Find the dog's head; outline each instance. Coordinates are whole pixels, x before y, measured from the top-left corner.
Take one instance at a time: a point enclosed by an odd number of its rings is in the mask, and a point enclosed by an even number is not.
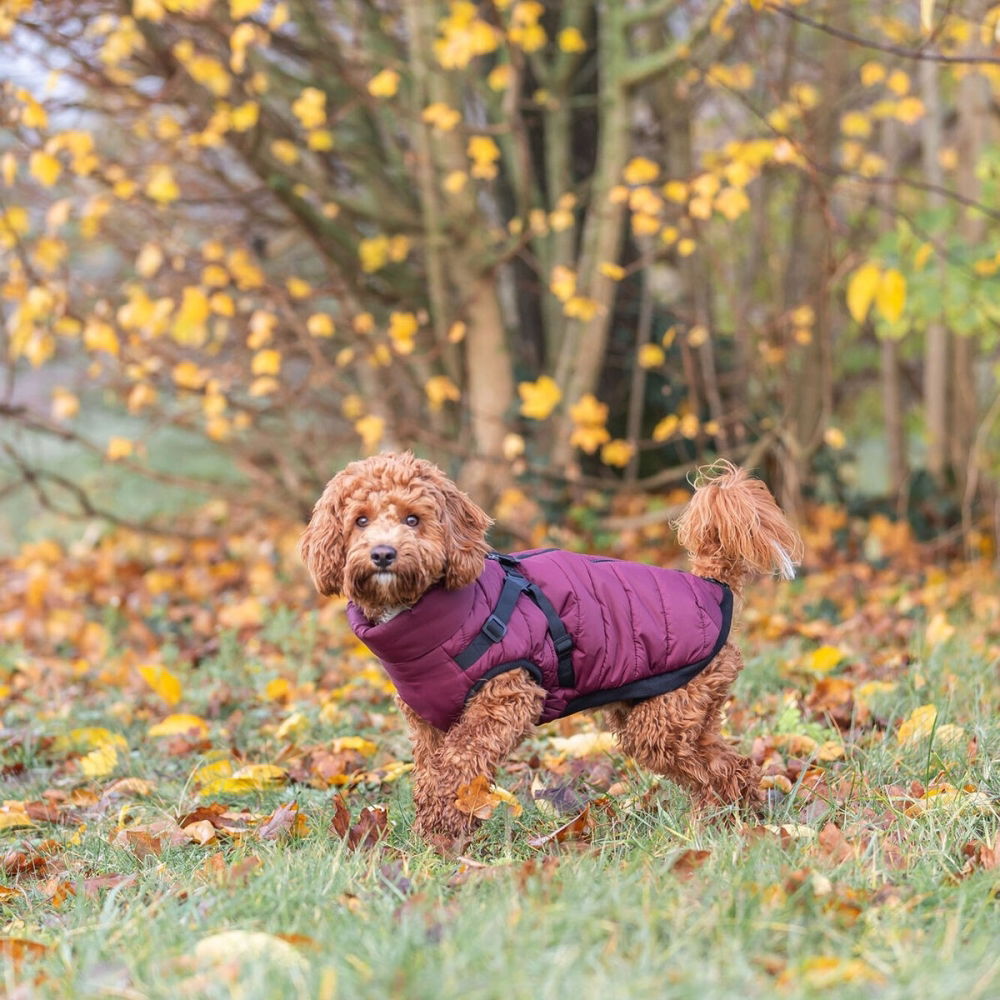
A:
[[[378,610],[413,605],[426,590],[441,581],[447,589],[457,589],[474,581],[482,572],[489,548],[484,537],[491,522],[487,515],[433,464],[407,453],[379,455],[351,463],[328,483],[315,508],[299,548],[317,589],[324,595],[343,594],[360,606],[371,619]]]

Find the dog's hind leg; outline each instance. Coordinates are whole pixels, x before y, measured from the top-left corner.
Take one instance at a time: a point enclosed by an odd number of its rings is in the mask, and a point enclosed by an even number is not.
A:
[[[750,759],[738,753],[720,736],[721,710],[734,679],[743,665],[736,647],[727,645],[704,671],[683,687],[636,704],[626,715],[617,714],[610,717],[624,750],[640,764],[675,781],[690,791],[700,808],[735,804],[758,805],[760,800],[758,788],[760,771]]]

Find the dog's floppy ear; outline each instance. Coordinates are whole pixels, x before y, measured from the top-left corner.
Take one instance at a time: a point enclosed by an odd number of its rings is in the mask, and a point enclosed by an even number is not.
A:
[[[314,508],[309,524],[300,542],[299,551],[318,591],[325,596],[342,594],[346,555],[346,540],[335,502],[339,489],[336,478],[330,481]]]
[[[429,469],[425,470],[437,488],[443,504],[442,524],[447,548],[447,559],[444,578],[445,589],[458,589],[474,582],[483,573],[485,557],[491,549],[486,541],[486,533],[492,522],[488,515],[450,480],[445,477],[437,468],[426,463]]]

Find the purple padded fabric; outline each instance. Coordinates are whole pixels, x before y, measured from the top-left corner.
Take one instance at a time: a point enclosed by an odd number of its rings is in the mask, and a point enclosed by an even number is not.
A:
[[[467,698],[484,680],[508,669],[525,668],[548,692],[540,721],[547,721],[610,701],[646,697],[682,686],[708,664],[726,641],[731,621],[732,595],[725,585],[676,570],[555,550],[515,553],[519,572],[543,591],[574,640],[572,687],[559,686],[557,659],[544,614],[526,593],[518,598],[505,637],[490,646],[476,662],[464,670],[454,660],[475,639],[497,603],[506,576],[503,566],[490,558],[477,582],[456,591],[433,587],[413,607],[383,624],[371,624],[353,603],[348,605],[348,618],[355,634],[382,662],[403,700],[420,716],[439,729],[447,729],[459,718]]]

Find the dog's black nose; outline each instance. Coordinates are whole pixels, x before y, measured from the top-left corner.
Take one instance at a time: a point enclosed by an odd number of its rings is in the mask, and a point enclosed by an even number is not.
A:
[[[397,553],[393,547],[385,545],[374,546],[370,553],[372,561],[378,570],[385,570],[389,568],[396,559]]]

